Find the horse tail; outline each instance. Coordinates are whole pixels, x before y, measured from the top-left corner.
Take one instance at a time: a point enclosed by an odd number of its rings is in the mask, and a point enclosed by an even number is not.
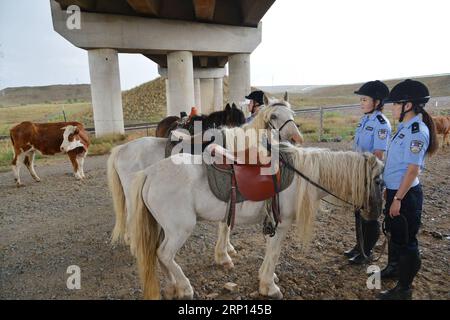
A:
[[[146,176],[143,171],[139,171],[136,175],[132,185],[130,197],[132,212],[129,228],[130,242],[131,251],[136,257],[142,286],[145,299],[160,299],[159,279],[157,277],[156,267],[157,261],[157,248],[159,244],[159,226],[157,222],[146,206],[143,200],[142,191],[144,184],[146,180]]]
[[[124,240],[126,231],[126,207],[125,196],[122,184],[119,176],[115,166],[116,160],[119,154],[120,146],[112,149],[111,154],[108,159],[107,164],[107,176],[109,188],[111,192],[115,214],[116,219],[115,224],[111,237],[111,241],[113,244]]]

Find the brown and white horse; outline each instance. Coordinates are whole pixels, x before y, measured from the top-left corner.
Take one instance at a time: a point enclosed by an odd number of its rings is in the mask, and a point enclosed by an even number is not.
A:
[[[20,169],[22,162],[27,167],[32,177],[38,182],[41,180],[36,173],[34,167],[34,157],[37,150],[44,155],[53,155],[59,153],[67,153],[72,164],[75,177],[82,180],[85,176],[83,166],[90,142],[88,134],[81,123],[77,122],[35,123],[26,121],[17,125],[10,130],[10,136],[14,150],[14,157],[12,162],[12,166],[17,186],[21,186],[20,173]]]

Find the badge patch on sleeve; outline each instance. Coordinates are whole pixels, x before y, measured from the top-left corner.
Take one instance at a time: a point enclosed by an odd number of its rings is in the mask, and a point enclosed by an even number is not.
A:
[[[410,145],[410,149],[412,153],[418,153],[422,150],[424,143],[422,141],[416,140],[412,140]]]
[[[387,138],[387,129],[379,129],[378,131],[378,135],[379,139],[383,140]]]

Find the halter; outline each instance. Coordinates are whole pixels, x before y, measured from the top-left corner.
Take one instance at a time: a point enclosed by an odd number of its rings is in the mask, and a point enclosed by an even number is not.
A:
[[[288,119],[279,127],[281,128],[276,128],[269,119],[268,125],[271,129],[278,130],[279,141],[280,140],[281,140],[280,134],[282,129],[290,122],[294,122],[295,125],[295,121],[292,119]],[[281,103],[276,103],[272,105],[270,105],[270,107],[281,106],[288,107],[285,104]]]
[[[281,128],[276,128],[271,122],[271,121],[268,122],[268,126],[275,130],[279,130],[278,131],[280,135],[281,130],[290,122],[294,122],[295,123],[293,119],[289,119],[287,120],[283,123],[284,124],[279,127]]]

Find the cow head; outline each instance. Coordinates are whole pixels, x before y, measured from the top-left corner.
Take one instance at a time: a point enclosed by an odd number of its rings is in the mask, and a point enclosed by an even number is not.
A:
[[[79,128],[75,126],[69,125],[60,129],[64,130],[63,132],[63,141],[59,149],[63,152],[67,152],[71,150],[75,149],[79,147],[83,147],[84,149],[84,146],[79,135]]]

